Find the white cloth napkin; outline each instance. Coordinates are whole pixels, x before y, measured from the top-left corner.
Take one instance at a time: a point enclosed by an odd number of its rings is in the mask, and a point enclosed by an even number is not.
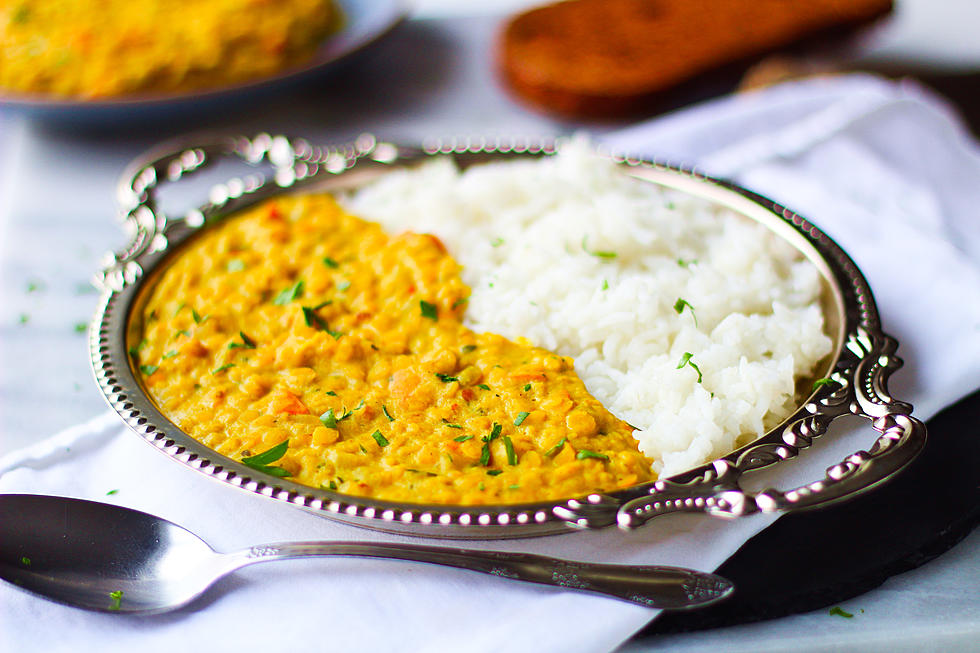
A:
[[[707,172],[729,176],[811,218],[847,250],[870,279],[887,331],[898,338],[906,369],[892,378],[893,395],[914,402],[922,419],[980,385],[980,232],[974,209],[980,205],[980,152],[944,104],[915,86],[856,76],[789,84],[761,92],[721,99],[604,137],[611,146],[700,165]],[[171,614],[144,618],[89,613],[42,601],[8,584],[0,584],[0,649],[62,651],[90,648],[149,651],[311,648],[315,650],[516,651],[605,651],[616,647],[658,613],[652,610],[609,599],[442,568],[391,561],[324,559],[259,565],[240,571],[193,606]],[[231,550],[263,542],[295,539],[410,540],[345,526],[215,482],[165,458],[123,427],[112,413],[0,458],[0,491],[60,494],[122,504],[164,516],[201,535],[218,550]],[[629,534],[611,530],[467,546],[529,551],[576,559],[649,564],[673,564],[712,570],[775,518],[760,515],[729,522],[698,515],[670,515]],[[767,474],[767,482],[783,488],[821,477],[826,467],[874,440],[866,429],[833,431],[815,449]]]

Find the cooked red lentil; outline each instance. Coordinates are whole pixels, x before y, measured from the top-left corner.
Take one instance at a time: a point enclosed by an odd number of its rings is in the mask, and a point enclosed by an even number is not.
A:
[[[198,237],[160,277],[143,312],[145,338],[135,352],[147,388],[164,412],[189,435],[225,455],[299,482],[348,494],[402,501],[462,504],[505,503],[553,499],[621,488],[651,479],[650,461],[639,453],[629,425],[610,414],[587,392],[568,358],[490,333],[475,333],[461,324],[469,289],[461,280],[459,266],[434,236],[409,233],[389,237],[378,225],[346,214],[329,196],[283,197],[248,211]]]

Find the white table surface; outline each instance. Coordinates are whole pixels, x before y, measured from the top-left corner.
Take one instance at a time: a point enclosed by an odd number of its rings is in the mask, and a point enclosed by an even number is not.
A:
[[[321,84],[321,88],[303,91],[259,106],[232,107],[219,118],[138,131],[121,129],[99,134],[75,133],[0,114],[0,454],[31,443],[106,409],[89,370],[86,338],[78,326],[89,321],[97,298],[85,285],[104,251],[122,245],[122,236],[114,219],[113,190],[117,176],[130,159],[158,140],[190,130],[216,126],[247,134],[264,131],[300,134],[318,142],[339,142],[368,130],[389,139],[416,141],[433,134],[564,134],[579,127],[532,113],[510,100],[496,84],[490,62],[492,36],[498,20],[483,16],[455,16],[447,20],[412,20],[384,43]],[[821,651],[844,650],[918,651],[980,650],[980,534],[975,533],[949,553],[918,569],[893,578],[879,588],[843,605],[855,618],[830,617],[825,610],[757,624],[633,641],[624,650],[690,650],[753,651],[790,649]],[[445,14],[447,6],[433,1],[420,9],[425,16]],[[27,168],[46,170],[45,175],[25,174]]]

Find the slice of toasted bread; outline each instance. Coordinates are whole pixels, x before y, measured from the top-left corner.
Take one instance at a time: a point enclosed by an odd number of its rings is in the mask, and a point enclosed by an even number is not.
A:
[[[498,62],[503,79],[515,94],[537,107],[571,117],[620,117],[652,112],[667,93],[705,75],[738,67],[744,68],[768,54],[817,37],[847,33],[890,12],[893,0],[571,0],[529,10],[514,17],[503,26],[498,45]]]

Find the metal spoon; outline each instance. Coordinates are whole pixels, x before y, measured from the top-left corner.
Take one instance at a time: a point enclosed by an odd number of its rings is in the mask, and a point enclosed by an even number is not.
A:
[[[675,567],[610,565],[567,561],[538,555],[402,544],[354,542],[301,542],[268,544],[221,555],[191,532],[164,519],[124,507],[71,498],[21,494],[0,494],[0,577],[24,589],[65,604],[90,610],[137,614],[162,613],[183,606],[203,594],[216,580],[235,570],[257,562],[315,556],[351,556],[410,560],[466,569],[508,578],[604,594],[653,608],[676,609],[707,605],[723,598],[733,591],[733,583],[716,575]]]

